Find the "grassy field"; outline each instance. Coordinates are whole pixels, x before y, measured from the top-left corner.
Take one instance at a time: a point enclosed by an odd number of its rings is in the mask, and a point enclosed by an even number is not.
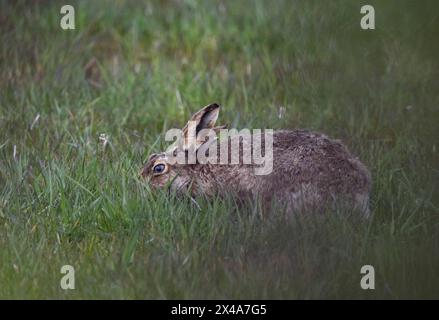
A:
[[[0,1],[0,298],[59,298],[63,299],[96,298],[238,298],[362,299],[439,298],[439,1],[265,1],[158,1],[142,4],[137,1],[71,1],[76,10],[76,29],[64,31],[59,26],[62,1]],[[220,122],[239,128],[310,128],[344,141],[369,167],[373,175],[372,218],[362,222],[347,212],[322,216],[299,216],[286,223],[278,211],[263,219],[254,208],[237,209],[232,199],[200,201],[200,210],[191,203],[152,193],[137,177],[140,168],[150,152],[163,150],[165,130],[183,125],[191,113],[214,101],[223,105]],[[360,29],[360,6],[367,3],[376,7],[376,31]],[[360,289],[360,267],[367,264],[375,266],[376,290]],[[76,290],[60,289],[61,266],[68,264],[75,267]],[[109,136],[106,147],[98,137],[102,134]]]

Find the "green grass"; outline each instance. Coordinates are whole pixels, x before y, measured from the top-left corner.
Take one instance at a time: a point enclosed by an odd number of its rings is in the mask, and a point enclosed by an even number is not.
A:
[[[28,2],[0,1],[0,298],[153,298],[366,298],[439,298],[439,90],[439,3],[435,1],[320,1],[159,1],[143,4],[136,1],[76,1],[76,31],[63,31],[59,26],[61,2],[43,1]],[[191,203],[152,193],[136,176],[149,152],[163,150],[165,130],[181,126],[192,112],[213,101],[224,105],[219,121],[238,128],[311,128],[344,141],[369,167],[373,175],[372,219],[362,222],[347,213],[296,217],[286,223],[279,212],[272,212],[269,218],[261,219],[257,208],[237,209],[232,199],[201,201],[199,209]],[[377,30],[360,30],[360,6],[367,3],[375,5]],[[60,268],[67,263],[76,269],[76,290],[65,291],[60,288]],[[373,264],[376,274],[376,290],[363,291],[360,287],[361,265]],[[108,134],[110,143],[105,149],[99,139],[100,133]],[[85,66],[94,58],[97,63],[86,76]],[[286,111],[283,117],[277,116],[283,107]]]

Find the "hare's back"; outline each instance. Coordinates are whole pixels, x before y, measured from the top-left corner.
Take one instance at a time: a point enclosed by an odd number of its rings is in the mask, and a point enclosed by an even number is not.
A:
[[[362,194],[369,191],[370,181],[369,173],[365,166],[354,156],[349,151],[340,141],[330,139],[326,135],[305,130],[293,130],[291,131],[275,131],[273,138],[273,178],[276,179],[278,186],[289,186],[294,189],[304,185],[311,185],[324,193],[330,194],[337,193],[357,193]]]

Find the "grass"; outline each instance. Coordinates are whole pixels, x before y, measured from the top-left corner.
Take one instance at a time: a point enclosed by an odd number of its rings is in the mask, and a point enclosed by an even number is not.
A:
[[[439,298],[439,156],[439,58],[439,3],[435,1],[366,1],[375,7],[377,28],[373,31],[360,30],[360,8],[364,1],[279,1],[272,3],[265,1],[173,1],[140,3],[133,1],[71,1],[76,10],[76,30],[63,31],[59,26],[61,2],[49,1],[1,1],[0,11],[0,298],[59,298],[64,299],[95,298],[273,298],[400,299]],[[237,209],[232,199],[201,201],[199,210],[194,204],[151,192],[137,177],[138,171],[150,152],[164,149],[164,132],[171,127],[181,127],[192,112],[213,101],[224,105],[219,121],[238,128],[311,128],[344,141],[369,167],[373,175],[372,218],[363,222],[348,213],[298,217],[286,224],[278,211],[261,220],[256,209]],[[360,289],[360,267],[367,264],[375,266],[376,290]],[[76,290],[60,289],[61,266],[67,264],[75,266]],[[99,135],[108,134],[109,143],[104,147]]]

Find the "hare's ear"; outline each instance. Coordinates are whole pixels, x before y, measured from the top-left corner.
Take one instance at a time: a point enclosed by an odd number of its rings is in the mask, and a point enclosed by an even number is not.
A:
[[[184,148],[187,150],[190,144],[195,144],[195,150],[202,144],[202,141],[198,141],[197,137],[199,132],[204,129],[213,129],[216,131],[214,127],[218,117],[220,106],[217,102],[206,106],[194,114],[192,116],[188,122],[182,130],[183,132],[184,144]]]
[[[210,129],[214,127],[216,122],[218,118],[219,113],[220,105],[216,103],[215,103],[208,105],[203,108],[194,114],[192,116],[189,122],[194,122],[196,126],[196,133],[203,129]]]

